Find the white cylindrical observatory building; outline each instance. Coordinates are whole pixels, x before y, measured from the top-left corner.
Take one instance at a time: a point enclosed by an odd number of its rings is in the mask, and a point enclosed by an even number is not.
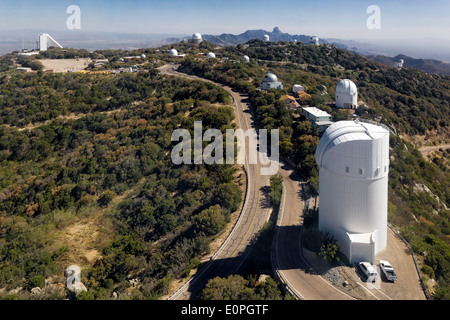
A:
[[[191,42],[195,44],[199,44],[203,41],[202,36],[200,33],[195,33],[192,35]]]
[[[319,229],[323,232],[327,232],[337,240],[343,254],[352,262],[366,261],[374,263],[376,254],[384,250],[387,244],[388,177],[389,169],[389,131],[380,126],[354,121],[341,121],[333,124],[326,130],[318,145],[315,156],[319,169],[319,193],[320,197],[319,210]]]
[[[358,92],[355,83],[348,79],[341,79],[336,88],[335,96],[336,104],[336,108],[349,109],[356,109],[358,105]]]

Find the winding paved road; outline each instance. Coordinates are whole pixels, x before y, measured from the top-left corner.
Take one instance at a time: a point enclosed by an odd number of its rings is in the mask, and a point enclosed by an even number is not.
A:
[[[310,268],[303,259],[300,253],[299,237],[301,228],[304,203],[302,199],[303,183],[287,165],[282,163],[279,172],[283,176],[284,190],[283,207],[282,214],[278,220],[278,228],[272,254],[272,260],[276,271],[298,299],[351,299],[351,297],[336,289],[321,277],[310,272]],[[262,189],[270,185],[270,177],[259,175],[261,163],[254,165],[248,163],[248,156],[245,165],[248,178],[248,190],[241,216],[230,236],[215,256],[183,287],[170,299],[196,299],[208,280],[216,276],[224,277],[236,273],[252,249],[251,241],[269,218],[270,210],[266,204]],[[244,130],[255,128],[248,105],[244,101],[245,97],[235,92],[229,87],[195,76],[188,75],[176,71],[177,65],[166,65],[158,69],[162,74],[209,82],[225,89],[233,98],[239,127]]]
[[[251,243],[264,224],[269,219],[270,211],[263,190],[270,185],[270,177],[266,176],[260,176],[260,169],[262,166],[259,162],[259,157],[257,164],[250,164],[248,160],[249,148],[246,148],[246,152],[245,169],[247,173],[247,192],[241,214],[232,232],[223,245],[208,263],[207,262],[189,282],[169,299],[177,300],[196,299],[209,279],[218,276],[225,277],[232,274],[235,274],[248,256],[252,247]],[[223,88],[233,97],[236,111],[238,126],[245,131],[252,128],[253,121],[244,100],[246,98],[235,92],[229,87],[214,83],[214,84]],[[176,66],[172,65],[166,65],[158,69],[162,74],[187,78],[192,80],[211,81],[175,71]]]

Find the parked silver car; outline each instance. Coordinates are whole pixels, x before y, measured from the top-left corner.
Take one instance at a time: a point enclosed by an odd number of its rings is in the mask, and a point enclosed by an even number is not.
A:
[[[392,281],[393,282],[397,280],[397,277],[395,273],[393,268],[389,262],[385,260],[380,260],[380,267],[382,271],[386,277],[388,281]]]

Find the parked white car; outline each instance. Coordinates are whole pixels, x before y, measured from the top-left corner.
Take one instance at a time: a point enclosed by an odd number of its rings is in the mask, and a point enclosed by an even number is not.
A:
[[[360,262],[359,264],[360,268],[366,276],[367,277],[367,281],[375,282],[378,278],[378,274],[375,268],[371,263],[367,262]]]
[[[393,282],[397,280],[397,277],[395,273],[393,268],[389,262],[385,260],[380,260],[380,267],[382,271],[385,275],[388,281],[392,281]]]

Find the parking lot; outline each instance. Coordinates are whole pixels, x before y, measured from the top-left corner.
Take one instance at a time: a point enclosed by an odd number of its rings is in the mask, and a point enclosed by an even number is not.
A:
[[[366,282],[367,278],[359,268],[349,267],[345,267],[345,274],[347,274],[354,284],[358,282],[365,288],[364,292],[354,290],[359,294],[350,294],[358,299],[380,299],[384,300],[388,299],[397,300],[424,300],[426,297],[421,285],[411,252],[403,241],[388,227],[388,244],[386,250],[380,253],[376,256],[375,267],[378,274],[378,279],[374,282]],[[397,280],[393,282],[387,280],[379,265],[379,260],[386,260],[390,262],[397,276]]]

